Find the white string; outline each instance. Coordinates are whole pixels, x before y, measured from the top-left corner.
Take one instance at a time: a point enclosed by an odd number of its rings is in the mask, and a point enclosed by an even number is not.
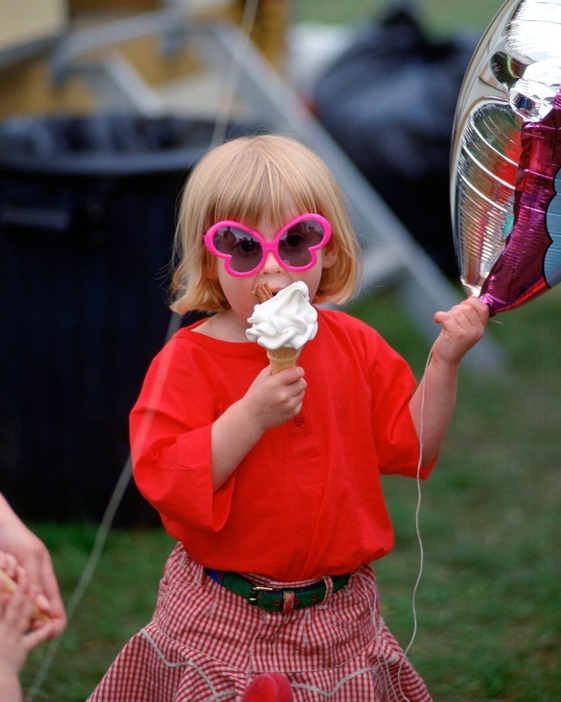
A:
[[[67,626],[69,626],[93,578],[110,532],[117,511],[132,476],[132,464],[130,454],[119,477],[97,531],[95,541],[78,583],[66,606]],[[243,59],[250,41],[250,36],[255,22],[259,0],[246,0],[233,60],[226,78],[224,94],[226,95],[215,121],[211,147],[224,139],[226,128],[232,109],[236,88],[243,63]],[[63,635],[50,643],[29,691],[24,702],[32,702],[40,691],[53,665],[61,646]],[[180,318],[172,313],[166,335],[166,342],[180,326]],[[167,373],[167,367],[159,385],[161,389]]]
[[[424,433],[424,415],[426,396],[426,385],[424,378],[432,357],[432,346],[425,364],[421,390],[419,430],[419,457],[417,465],[416,476],[417,499],[415,513],[415,527],[419,550],[419,569],[413,590],[411,602],[413,621],[413,631],[409,642],[404,651],[404,658],[401,662],[398,673],[398,688],[402,702],[415,702],[408,698],[403,689],[401,682],[402,669],[409,652],[416,638],[418,630],[418,620],[416,600],[418,591],[424,570],[424,548],[420,526],[420,515],[422,500],[421,480],[420,476],[424,443],[423,439]],[[378,602],[375,598],[370,605],[371,618],[375,628],[375,637],[379,638],[378,618],[377,616]],[[391,681],[391,674],[389,668],[390,662],[385,660],[384,665],[387,680]],[[376,588],[376,598],[378,598],[378,593]]]
[[[117,510],[120,504],[131,477],[131,462],[130,456],[122,470],[98,529],[92,550],[76,587],[70,598],[66,608],[68,626],[71,621],[90,584],[100,559],[106,542]],[[32,702],[40,691],[51,669],[62,642],[62,636],[51,641],[30,689],[26,697],[26,702]]]
[[[417,467],[416,480],[417,498],[415,512],[415,527],[419,550],[419,567],[417,576],[412,595],[411,603],[413,622],[413,628],[411,637],[404,651],[405,657],[407,658],[416,638],[418,631],[418,616],[416,600],[418,591],[422,578],[424,570],[424,546],[420,526],[420,516],[422,500],[422,491],[420,474],[421,470],[424,445],[424,414],[426,395],[426,387],[425,376],[432,357],[432,347],[431,347],[425,364],[421,392],[420,414],[419,425],[419,459]],[[399,682],[400,692],[405,702],[411,702],[404,693]],[[402,665],[398,674],[398,679],[400,682]]]

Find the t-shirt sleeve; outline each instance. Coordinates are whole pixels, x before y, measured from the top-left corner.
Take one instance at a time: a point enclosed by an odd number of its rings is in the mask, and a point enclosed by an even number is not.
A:
[[[217,492],[213,491],[211,467],[211,431],[216,411],[212,403],[213,394],[204,386],[207,381],[181,361],[181,347],[172,340],[151,364],[138,399],[130,414],[130,436],[134,479],[141,493],[160,514],[164,522],[179,522],[199,528],[217,531],[223,527],[229,513],[234,482],[233,475]]]
[[[410,411],[409,404],[417,384],[411,369],[405,360],[377,334],[376,353],[373,365],[372,385],[373,391],[373,405],[372,409],[373,429],[381,474],[401,474],[405,476],[427,478],[436,462],[436,458],[431,464],[420,469],[420,444]]]

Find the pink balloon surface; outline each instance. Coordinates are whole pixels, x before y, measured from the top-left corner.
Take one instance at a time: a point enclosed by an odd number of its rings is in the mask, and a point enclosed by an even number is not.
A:
[[[561,279],[561,178],[559,174],[561,163],[561,92],[558,92],[551,112],[540,122],[526,122],[521,129],[521,154],[514,199],[514,223],[503,250],[491,270],[481,289],[480,299],[487,303],[493,314],[513,308],[548,290]]]
[[[451,172],[451,204],[455,247],[463,285],[467,293],[480,296],[488,305],[492,314],[514,308],[545,292],[561,281],[561,0],[506,0],[484,34],[470,62],[458,100],[452,139]]]

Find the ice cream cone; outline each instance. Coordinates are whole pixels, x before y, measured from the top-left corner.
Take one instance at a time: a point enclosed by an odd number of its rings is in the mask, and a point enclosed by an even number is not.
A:
[[[271,350],[267,350],[267,354],[271,367],[271,373],[274,374],[281,372],[281,371],[295,366],[299,354],[299,350],[289,347],[280,347],[282,348]]]
[[[256,284],[253,291],[258,301],[248,322],[251,326],[246,331],[246,336],[250,341],[254,341],[266,349],[271,366],[271,373],[274,374],[296,365],[297,359],[305,344],[314,337],[317,331],[317,310],[310,304],[308,288],[303,281],[296,281],[290,285],[277,291],[274,295],[266,282]]]
[[[11,594],[15,593],[18,587],[15,581],[4,571],[0,568],[0,592],[4,591]],[[32,615],[33,620],[49,621],[50,617],[35,606]]]

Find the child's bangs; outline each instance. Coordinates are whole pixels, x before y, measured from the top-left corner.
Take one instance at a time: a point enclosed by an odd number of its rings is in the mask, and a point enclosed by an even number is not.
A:
[[[235,178],[228,179],[215,203],[214,220],[231,219],[239,221],[256,228],[264,216],[270,217],[274,226],[281,227],[289,216],[308,211],[315,211],[316,205],[310,182],[309,174],[302,175],[295,167],[283,168],[283,163],[273,163],[256,159],[245,168],[237,168]]]

